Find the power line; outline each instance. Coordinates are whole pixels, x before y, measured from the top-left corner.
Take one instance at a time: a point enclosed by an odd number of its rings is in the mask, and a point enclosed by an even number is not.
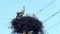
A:
[[[48,7],[54,2],[56,1],[54,0],[52,1],[47,5],[37,12],[36,14],[40,13],[42,11]]]
[[[60,24],[60,22],[58,22],[58,23],[54,25],[47,29],[48,30],[49,30],[55,27]]]
[[[60,13],[60,10],[58,11],[49,17],[44,21],[44,23],[50,19],[57,14]]]
[[[43,10],[53,3],[55,0],[52,1],[46,6],[39,11],[42,11]]]

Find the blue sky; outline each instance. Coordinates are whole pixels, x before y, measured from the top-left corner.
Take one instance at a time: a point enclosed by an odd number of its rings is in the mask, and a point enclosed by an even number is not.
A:
[[[53,0],[0,0],[0,34],[11,34],[12,30],[10,28],[8,28],[11,24],[10,23],[12,21],[12,19],[16,17],[16,13],[22,9],[23,6],[25,6],[25,14],[24,15],[26,15],[29,14],[31,17],[34,13],[37,19],[38,18],[39,20],[42,21],[44,27],[44,30],[45,30],[46,34],[60,34],[60,0],[54,0],[54,1]],[[54,16],[45,22],[45,21],[48,17],[50,17],[51,15],[59,11],[59,13],[56,14],[55,16]],[[50,3],[51,1],[53,1],[53,3]],[[42,11],[39,10],[43,9]],[[51,4],[49,5],[49,3]],[[46,7],[45,9],[44,7]],[[44,9],[43,8],[44,8]]]

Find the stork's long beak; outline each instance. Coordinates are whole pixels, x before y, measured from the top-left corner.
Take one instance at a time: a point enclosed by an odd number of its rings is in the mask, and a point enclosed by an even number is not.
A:
[[[25,11],[25,7],[23,7],[23,9],[19,12],[17,12],[17,14],[16,18],[19,19],[22,17]]]

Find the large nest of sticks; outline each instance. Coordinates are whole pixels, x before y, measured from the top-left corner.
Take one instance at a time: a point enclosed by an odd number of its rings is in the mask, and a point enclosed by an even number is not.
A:
[[[25,29],[27,31],[31,31],[31,29],[34,33],[39,34],[36,32],[41,32],[41,34],[43,33],[43,26],[41,22],[42,21],[40,21],[37,19],[33,17],[28,16],[24,16],[19,19],[16,18],[12,20],[11,24],[13,29],[14,29],[13,32],[16,33],[22,33]]]

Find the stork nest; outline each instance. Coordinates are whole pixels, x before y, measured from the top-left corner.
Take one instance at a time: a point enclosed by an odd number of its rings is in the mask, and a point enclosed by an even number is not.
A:
[[[34,33],[41,31],[39,32],[43,33],[43,27],[41,21],[40,21],[37,19],[33,17],[28,16],[24,16],[19,19],[16,18],[12,20],[11,24],[13,29],[15,30],[13,30],[15,34],[15,32],[18,33],[22,33],[25,29],[27,31],[31,31],[36,32]]]

